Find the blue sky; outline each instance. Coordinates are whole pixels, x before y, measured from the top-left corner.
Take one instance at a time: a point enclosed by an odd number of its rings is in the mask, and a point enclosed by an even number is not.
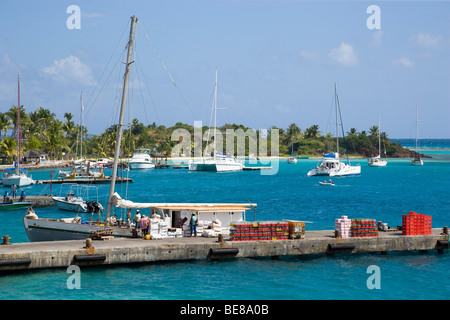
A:
[[[112,73],[125,46],[129,32],[130,16],[135,15],[139,18],[136,36],[136,72],[132,73],[127,120],[137,118],[145,124],[156,122],[170,127],[179,121],[193,125],[197,119],[209,124],[215,72],[218,68],[218,106],[226,108],[218,111],[218,124],[235,123],[258,129],[276,126],[283,128],[294,122],[303,130],[316,123],[322,132],[334,132],[333,85],[337,83],[345,130],[352,128],[362,131],[377,123],[380,113],[382,130],[391,138],[413,138],[415,134],[416,103],[419,107],[419,138],[450,138],[450,1],[270,1],[247,0],[119,1],[78,0],[18,1],[3,0],[0,5],[0,111],[4,112],[17,102],[17,73],[21,75],[21,102],[29,112],[40,107],[49,108],[62,120],[65,112],[71,112],[78,122],[80,115],[80,93],[83,91],[85,124],[90,134],[98,134],[116,121],[119,100],[117,93],[123,71],[123,63]],[[66,23],[71,14],[66,12],[69,5],[77,5],[81,11],[81,28],[69,30]],[[380,7],[380,29],[369,29],[365,23],[371,15],[365,11],[371,4]],[[177,85],[172,83],[162,61]],[[154,46],[147,40],[144,29]]]

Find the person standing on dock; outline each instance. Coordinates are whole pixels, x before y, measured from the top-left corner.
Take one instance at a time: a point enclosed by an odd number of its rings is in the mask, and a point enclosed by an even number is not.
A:
[[[17,196],[17,187],[14,183],[11,187],[11,195],[13,199]]]
[[[148,234],[148,228],[149,222],[148,218],[144,215],[142,215],[142,218],[140,220],[140,226],[143,238]]]
[[[140,223],[141,217],[140,212],[141,211],[137,210],[135,215],[134,215],[133,219],[135,223],[135,227],[136,229],[140,229]]]
[[[21,191],[21,195],[19,201],[20,202],[21,202],[25,200],[26,196],[25,192],[23,190]]]
[[[190,223],[191,231],[190,235],[191,237],[194,232],[194,236],[197,237],[197,225],[198,219],[194,212],[193,214],[192,212]]]

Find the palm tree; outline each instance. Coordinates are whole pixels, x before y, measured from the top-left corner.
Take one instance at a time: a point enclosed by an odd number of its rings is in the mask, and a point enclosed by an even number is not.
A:
[[[373,125],[375,126],[371,126],[369,129],[370,135],[373,136],[378,136],[379,128],[377,125]]]
[[[351,128],[349,132],[347,132],[347,136],[348,135],[352,136],[357,135],[357,131],[356,128]]]
[[[16,140],[10,137],[6,137],[1,140],[0,145],[0,153],[5,155],[7,158],[10,163],[12,159],[12,157],[17,155],[17,147]]]
[[[0,130],[4,132],[6,138],[6,136],[7,130],[12,128],[11,124],[11,120],[8,116],[7,113],[0,113]],[[0,134],[0,139],[1,137],[1,132]]]
[[[13,129],[11,135],[11,137],[15,137],[17,134],[18,125],[19,113],[19,109],[17,106],[13,105],[10,110],[6,113],[9,118],[10,118],[11,122],[13,125]],[[28,117],[23,106],[21,106],[20,109],[20,115],[21,121],[25,122]]]
[[[313,125],[311,126],[305,130],[305,138],[314,138],[318,137],[319,133],[319,126],[317,125]]]

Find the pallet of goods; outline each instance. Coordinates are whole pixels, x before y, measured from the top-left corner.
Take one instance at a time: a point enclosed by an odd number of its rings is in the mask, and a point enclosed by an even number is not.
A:
[[[350,219],[346,216],[341,216],[341,218],[339,218],[335,219],[335,230],[339,230],[341,238],[347,238],[351,237],[351,228],[352,220]]]
[[[351,219],[351,236],[354,237],[377,237],[378,235],[378,231],[377,224],[375,219],[361,218],[363,219]]]
[[[289,235],[289,225],[287,221],[254,221],[250,222],[246,221],[239,222],[231,223],[230,230],[230,241],[239,241],[272,240],[287,240]]]
[[[431,216],[421,214],[414,212],[409,212],[410,214],[402,216],[402,235],[431,235],[432,232],[431,227]]]

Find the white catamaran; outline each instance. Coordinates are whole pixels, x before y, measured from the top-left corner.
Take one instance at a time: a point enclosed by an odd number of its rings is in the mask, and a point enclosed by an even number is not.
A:
[[[84,221],[79,217],[64,219],[50,219],[40,218],[30,209],[23,219],[25,229],[30,241],[47,241],[86,239],[93,232],[107,230],[114,236],[123,237],[132,237],[135,233],[133,228],[130,224],[110,225],[110,217],[113,206],[125,209],[149,209],[149,214],[153,211],[166,221],[168,221],[168,227],[176,227],[179,219],[185,217],[190,217],[192,213],[197,213],[199,220],[215,217],[222,221],[222,226],[241,220],[245,220],[245,211],[252,208],[256,208],[256,204],[247,203],[243,204],[229,203],[222,204],[218,203],[135,203],[127,200],[123,200],[114,190],[119,158],[120,144],[123,131],[123,121],[128,87],[129,73],[133,48],[134,34],[137,17],[131,17],[130,37],[127,45],[128,49],[127,60],[125,71],[121,105],[115,150],[112,175],[105,221],[99,222],[89,221]]]
[[[341,162],[339,159],[339,144],[338,121],[338,110],[339,106],[336,86],[335,82],[335,95],[336,129],[336,138],[337,150],[336,152],[327,154],[323,156],[322,162],[319,162],[315,168],[311,170],[306,174],[309,176],[337,176],[356,175],[361,173],[361,166],[351,166],[347,156],[347,163]]]
[[[217,69],[216,71],[216,75],[214,97],[214,150],[213,157],[209,158],[204,158],[197,160],[191,160],[188,164],[190,171],[202,171],[225,172],[239,171],[244,168],[244,164],[238,161],[234,158],[226,155],[217,153],[216,150],[216,129],[217,99]]]

